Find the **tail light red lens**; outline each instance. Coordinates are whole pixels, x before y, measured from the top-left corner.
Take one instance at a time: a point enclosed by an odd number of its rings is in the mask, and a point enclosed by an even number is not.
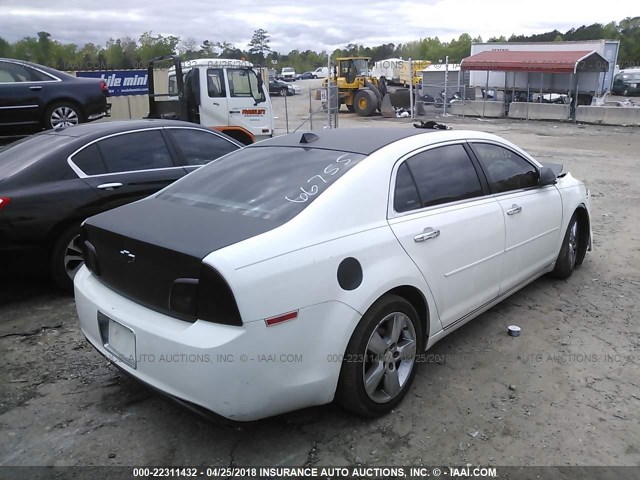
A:
[[[102,91],[107,94],[109,93],[109,89],[107,83],[103,80],[101,80],[99,84]]]
[[[0,210],[5,207],[9,204],[11,199],[8,197],[0,197]]]

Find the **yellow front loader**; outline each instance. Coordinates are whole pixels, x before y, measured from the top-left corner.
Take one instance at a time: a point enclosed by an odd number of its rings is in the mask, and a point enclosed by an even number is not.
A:
[[[373,115],[376,111],[381,109],[383,100],[387,93],[385,77],[378,79],[371,76],[369,68],[370,57],[356,57],[349,57],[337,58],[337,65],[331,73],[331,82],[338,87],[339,105],[344,104],[350,112],[354,112],[361,116],[365,117]],[[324,79],[322,87],[326,87],[328,79]]]

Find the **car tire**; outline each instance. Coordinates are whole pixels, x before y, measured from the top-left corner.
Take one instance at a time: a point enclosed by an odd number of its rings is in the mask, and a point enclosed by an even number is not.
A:
[[[375,417],[388,413],[397,405],[409,389],[417,368],[416,353],[422,350],[422,336],[421,325],[416,310],[408,301],[401,297],[389,294],[382,297],[371,306],[362,318],[351,337],[344,356],[335,399],[343,408],[367,417]]]
[[[317,79],[318,78],[317,75],[313,75],[312,77],[313,79]]]
[[[629,92],[627,88],[626,87],[623,91],[623,96],[627,97],[628,95],[629,97]]]
[[[361,116],[366,117],[370,116],[374,113],[377,108],[377,104],[378,104],[376,96],[373,91],[369,90],[358,90],[355,95],[353,105],[356,113]]]
[[[565,234],[562,246],[559,253],[554,270],[552,271],[552,275],[557,278],[564,279],[570,277],[577,265],[578,251],[581,232],[580,231],[580,227],[576,213],[574,213],[570,221]]]
[[[84,116],[78,105],[70,102],[55,102],[48,107],[45,112],[44,123],[46,129],[52,129],[59,125],[70,126],[79,124],[85,121]]]
[[[355,109],[354,105],[349,105],[347,104],[346,106],[348,111],[352,113],[356,112],[355,111]]]
[[[288,87],[280,89],[280,93],[279,91],[280,96],[288,96]]]
[[[73,278],[83,263],[81,248],[79,243],[80,235],[80,224],[75,224],[63,231],[57,238],[51,249],[50,256],[50,275],[55,284],[62,289],[71,292],[73,291]]]

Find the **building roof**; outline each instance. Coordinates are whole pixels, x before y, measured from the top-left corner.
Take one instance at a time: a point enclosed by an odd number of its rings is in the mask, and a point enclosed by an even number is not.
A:
[[[608,63],[604,58],[594,51],[583,50],[575,51],[528,51],[494,50],[477,53],[462,60],[460,67],[464,70],[495,71],[517,71],[551,73],[575,73],[579,71],[603,72],[608,70]]]

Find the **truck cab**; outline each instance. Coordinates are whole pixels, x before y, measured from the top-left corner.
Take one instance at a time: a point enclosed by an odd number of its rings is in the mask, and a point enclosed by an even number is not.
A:
[[[173,110],[164,104],[178,102],[173,109],[179,111],[175,114],[178,119],[190,121],[220,131],[245,144],[249,144],[273,136],[273,111],[267,87],[262,80],[262,76],[255,71],[251,63],[243,60],[215,58],[211,59],[198,59],[175,63],[168,71],[168,94],[155,95],[150,89],[150,118],[168,118],[166,112]],[[155,101],[156,96],[167,96],[169,101]]]

